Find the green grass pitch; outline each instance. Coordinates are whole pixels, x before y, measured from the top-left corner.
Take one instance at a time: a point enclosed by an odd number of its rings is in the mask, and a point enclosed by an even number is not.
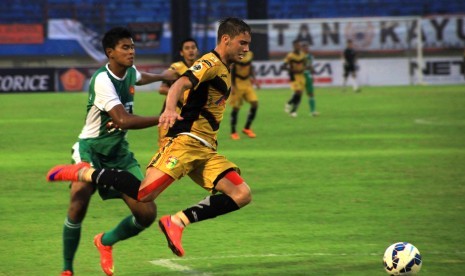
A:
[[[342,92],[340,88],[316,88],[317,106],[322,115],[316,118],[309,116],[308,98],[304,95],[297,118],[291,118],[282,110],[291,93],[288,89],[259,89],[260,107],[253,127],[258,137],[252,140],[242,135],[239,141],[229,140],[229,107],[224,119],[219,136],[219,151],[240,166],[245,179],[252,188],[254,202],[240,211],[208,221],[191,225],[184,233],[183,242],[186,253],[185,258],[178,258],[167,248],[165,239],[155,224],[135,238],[116,244],[114,248],[115,275],[364,275],[386,275],[382,263],[383,251],[394,242],[409,241],[419,248],[423,258],[422,275],[464,275],[465,266],[465,86],[419,86],[415,87],[365,87],[361,93]],[[62,265],[61,232],[69,201],[69,190],[67,183],[46,183],[44,174],[55,164],[69,162],[71,147],[82,127],[87,93],[0,94],[0,188],[0,275],[59,275]],[[120,200],[103,201],[96,195],[92,200],[83,228],[80,246],[75,261],[75,275],[103,275],[99,265],[99,256],[92,243],[93,236],[114,226],[130,212]],[[208,194],[186,178],[170,186],[157,200],[159,216],[178,211],[198,202]],[[156,149],[157,131],[152,129],[130,131],[128,138],[139,161],[144,167]],[[161,108],[163,98],[157,93],[137,93],[135,103],[135,113],[143,115],[157,114]],[[238,128],[242,129],[248,108],[246,104],[240,112]]]

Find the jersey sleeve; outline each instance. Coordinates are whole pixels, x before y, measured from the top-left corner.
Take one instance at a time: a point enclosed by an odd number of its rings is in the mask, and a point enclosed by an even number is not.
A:
[[[141,80],[142,76],[142,75],[138,69],[137,69],[135,65],[131,66],[134,68],[136,76],[136,80],[135,82],[137,83]]]
[[[95,96],[94,105],[99,109],[107,112],[111,110],[115,105],[122,104],[118,96],[114,86],[106,72],[105,73],[101,73],[96,77],[95,82],[94,91],[95,89]],[[139,75],[140,78],[140,72]]]
[[[284,60],[283,61],[284,63],[289,64],[290,58],[290,54],[287,54]]]
[[[193,66],[188,69],[183,75],[188,77],[191,82],[193,86],[193,89],[197,89],[200,84],[200,83],[205,82],[212,79],[216,77],[217,73],[218,67],[213,61],[210,61],[202,59],[195,62]]]

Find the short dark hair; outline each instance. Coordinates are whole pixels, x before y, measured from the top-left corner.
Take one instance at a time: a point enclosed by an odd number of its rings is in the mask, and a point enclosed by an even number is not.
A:
[[[218,28],[217,35],[217,40],[218,44],[221,40],[222,35],[228,35],[232,38],[233,38],[238,35],[243,33],[247,33],[251,34],[251,29],[249,25],[242,20],[238,18],[230,17],[223,19],[219,21],[220,24]]]
[[[182,51],[184,44],[188,42],[194,42],[195,45],[198,49],[198,45],[195,39],[191,38],[187,38],[183,40],[180,44],[179,50]]]
[[[121,39],[127,38],[131,38],[132,40],[133,36],[132,33],[127,28],[123,27],[114,27],[105,33],[104,37],[102,39],[102,46],[105,53],[107,56],[106,49],[110,48],[114,49],[115,47]]]

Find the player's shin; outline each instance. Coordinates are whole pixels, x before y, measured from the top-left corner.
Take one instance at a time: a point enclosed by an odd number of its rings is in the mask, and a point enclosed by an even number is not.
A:
[[[239,110],[234,108],[231,113],[230,121],[231,123],[231,133],[236,133],[236,128],[238,113]]]
[[[295,99],[293,109],[292,107],[291,113],[294,112],[296,112],[298,108],[301,101],[301,96],[303,96],[299,93],[296,93],[295,95]]]
[[[246,129],[250,129],[252,123],[255,118],[258,107],[251,107],[249,111],[245,127]]]
[[[310,112],[315,112],[315,101],[314,97],[310,97],[309,100]]]
[[[204,199],[197,204],[182,211],[191,223],[209,219],[235,211],[239,209],[239,207],[232,198],[225,194],[219,194],[217,195],[209,196]]]
[[[126,171],[122,171],[114,169],[98,169],[93,172],[91,178],[92,178],[92,182],[99,186],[106,188],[112,187],[118,191],[123,193],[134,199],[138,200],[138,196],[139,188],[141,184],[140,180],[130,173]]]

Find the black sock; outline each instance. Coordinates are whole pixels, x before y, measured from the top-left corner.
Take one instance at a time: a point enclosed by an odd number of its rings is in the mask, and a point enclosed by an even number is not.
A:
[[[234,211],[238,210],[239,206],[227,195],[223,194],[217,194],[219,195],[208,196],[197,204],[182,211],[187,217],[191,223],[209,219]]]
[[[250,127],[256,115],[256,112],[258,107],[251,107],[249,111],[245,127],[246,129],[250,129]]]
[[[294,93],[291,98],[287,103],[290,105],[294,105],[293,106],[295,105],[296,97],[296,95],[298,94]]]
[[[132,198],[137,200],[139,188],[141,183],[142,182],[129,172],[113,169],[97,169],[92,174],[92,180],[97,186],[101,186],[105,188],[109,188],[112,187],[116,190],[121,192],[127,195]]]
[[[231,133],[235,133],[236,132],[236,128],[238,113],[239,110],[235,109],[233,109],[231,113],[230,121],[231,123]]]
[[[296,112],[298,107],[299,107],[299,105],[301,101],[301,94],[294,94],[295,98],[294,105],[291,111],[291,113],[294,112]]]

